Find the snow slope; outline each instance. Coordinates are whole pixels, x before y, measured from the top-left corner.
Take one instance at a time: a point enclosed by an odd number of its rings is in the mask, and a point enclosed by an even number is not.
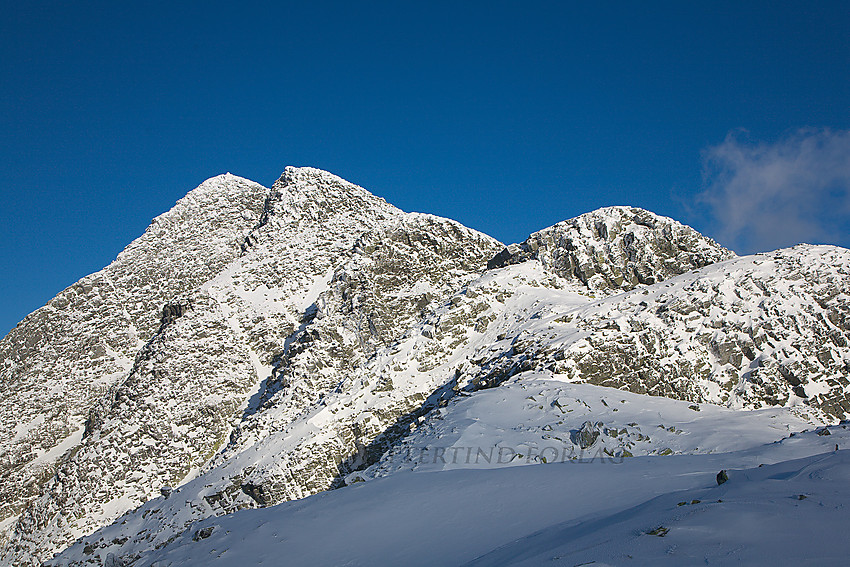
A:
[[[209,227],[195,222],[219,214],[225,223],[232,212],[217,195],[228,188],[210,181],[185,198],[195,207],[185,213],[181,204],[158,219],[146,234],[167,233],[153,249],[172,260],[142,256],[135,274],[144,273],[145,262],[205,266],[201,276],[187,280],[155,310],[159,325],[139,348],[124,373],[116,373],[108,387],[90,392],[83,436],[46,470],[50,473],[36,485],[37,494],[13,521],[2,557],[3,564],[39,564],[78,538],[114,521],[120,514],[159,494],[162,487],[178,485],[197,475],[215,455],[232,456],[239,448],[254,447],[270,432],[286,430],[289,423],[321,406],[321,400],[381,346],[399,336],[431,302],[438,301],[478,275],[501,244],[453,221],[427,215],[405,213],[363,189],[321,170],[288,167],[255,212],[240,209],[235,218],[254,227],[223,242],[211,239],[212,252],[195,245]],[[275,480],[275,494],[253,498],[228,480],[229,493],[215,512],[300,497],[330,488],[356,436],[367,435],[353,419],[348,422],[325,420],[320,453],[318,439],[290,454],[285,464],[268,454],[266,468],[258,471]],[[371,425],[376,430],[418,401],[398,395],[383,417]],[[174,274],[166,272],[142,280],[144,286],[162,287]],[[244,186],[236,185],[231,200],[238,202]],[[116,260],[116,265],[137,247],[136,242]],[[241,459],[234,475],[247,475]],[[133,298],[146,288],[126,291]]]
[[[636,506],[599,519],[556,524],[502,546],[466,564],[472,566],[582,565],[678,565],[697,564],[720,565],[846,565],[850,544],[836,532],[847,522],[847,507],[850,502],[847,486],[850,479],[850,452],[833,451],[756,468],[728,471],[732,479],[721,486],[711,486],[710,480],[698,487],[663,494]]]
[[[429,491],[444,492],[456,533],[423,524],[416,531],[424,542],[444,537],[460,563],[488,557],[518,538],[559,532],[565,522],[601,521],[675,490],[697,490],[708,471],[807,458],[829,447],[831,437],[791,434],[847,418],[850,405],[850,250],[811,245],[740,258],[687,226],[640,209],[610,206],[555,225],[509,247],[450,220],[401,210],[334,175],[310,168],[288,168],[270,190],[228,176],[208,181],[164,215],[104,273],[142,264],[104,304],[102,286],[79,284],[83,295],[63,312],[44,309],[70,337],[35,332],[42,315],[29,319],[0,344],[9,354],[3,379],[17,387],[1,410],[10,416],[46,366],[39,349],[53,347],[57,367],[65,361],[73,371],[65,378],[44,377],[54,396],[74,380],[67,409],[10,426],[0,448],[8,457],[6,541],[0,565],[38,565],[60,551],[58,563],[102,565],[203,562],[205,546],[226,534],[210,524],[262,520],[275,526],[278,511],[317,506],[309,517],[290,521],[285,553],[307,560],[307,543],[334,565],[345,549],[317,541],[318,525],[368,536],[370,514],[339,518],[316,501],[363,508],[353,493],[373,496],[376,527],[403,537],[392,494],[410,489],[413,501],[401,508],[413,517]],[[255,547],[228,542],[230,556],[256,563],[265,548],[236,526],[230,531]],[[557,492],[558,515],[533,489],[537,481]],[[134,326],[133,338],[120,352],[105,338]],[[111,365],[80,359],[102,341]],[[594,489],[572,509],[566,498],[586,485]],[[482,542],[462,550],[464,528]],[[456,478],[467,487],[468,499],[447,486]],[[21,453],[47,434],[42,453]],[[482,515],[451,507],[452,503],[481,506]],[[547,513],[520,510],[520,496]],[[508,504],[500,509],[498,491],[511,491]],[[383,558],[364,548],[351,557]],[[634,514],[662,514],[649,504]],[[67,325],[83,316],[97,325]],[[503,508],[514,515],[493,525]],[[73,426],[55,437],[57,423]],[[431,511],[422,520],[441,523]],[[372,486],[398,487],[387,494]],[[13,482],[26,476],[23,492]]]
[[[812,426],[785,408],[741,412],[709,404],[694,404],[585,384],[570,384],[557,375],[529,372],[516,376],[499,387],[452,399],[445,407],[435,410],[423,424],[385,455],[380,462],[366,470],[352,474],[348,483],[365,478],[386,476],[404,470],[428,471],[461,468],[496,468],[509,464],[522,465],[593,459],[659,455],[725,453],[760,446]]]
[[[657,467],[654,477],[665,477],[669,456],[682,454],[721,455],[738,454],[721,462],[752,464],[754,460],[772,459],[770,446],[811,426],[784,408],[746,412],[630,393],[586,384],[568,384],[554,375],[528,373],[513,378],[499,387],[452,398],[442,407],[430,412],[419,427],[372,467],[347,475],[344,493],[373,478],[404,476],[411,471],[426,472],[466,468],[478,476],[488,470],[515,467],[534,468],[556,464],[573,465],[560,473],[566,482],[586,482],[572,476],[587,465],[607,471],[646,456],[655,456],[647,468]],[[112,526],[82,540],[60,557],[77,562],[114,555],[125,561],[148,561],[147,557],[157,557],[156,550],[197,530],[207,502],[216,499],[221,476],[230,480],[239,458],[182,486],[169,497],[152,500]],[[240,458],[284,458],[290,448],[283,439],[277,446],[262,445]],[[618,482],[633,485],[637,497],[652,487],[642,483],[626,465]],[[813,445],[806,445],[791,456],[809,455],[828,446],[818,436]],[[516,526],[538,525],[519,515]],[[464,482],[490,484],[489,476],[476,481],[474,475]],[[609,499],[600,497],[595,506],[608,506]],[[414,493],[409,497],[417,502],[421,495]],[[332,518],[324,517],[320,521],[333,522]]]
[[[847,444],[847,427],[838,426],[827,437],[808,432],[776,442],[728,453],[577,461],[530,466],[403,473],[259,510],[247,510],[197,523],[165,545],[134,561],[133,566],[208,565],[230,566],[275,564],[324,566],[433,565],[608,565],[703,564],[764,564],[765,559],[784,564],[842,565],[850,544],[835,531],[846,522],[850,495],[850,451],[834,451],[834,443]],[[167,501],[158,500],[143,507],[146,514],[129,516],[125,521],[142,531],[159,512],[167,513]],[[82,543],[51,564],[64,565],[86,558]],[[720,470],[728,470],[729,481],[718,487],[715,478]]]

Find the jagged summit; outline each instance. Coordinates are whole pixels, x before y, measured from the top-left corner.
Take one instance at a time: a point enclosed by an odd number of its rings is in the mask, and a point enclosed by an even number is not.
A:
[[[401,210],[356,185],[320,169],[288,167],[270,188],[230,174],[209,178],[159,217],[108,266],[65,290],[0,341],[0,517],[6,538],[0,564],[37,565],[82,537],[58,564],[132,560],[171,541],[199,519],[303,497],[348,483],[369,468],[391,469],[383,459],[419,426],[437,420],[461,398],[472,397],[533,372],[542,379],[599,384],[688,401],[751,408],[785,406],[811,422],[844,416],[850,409],[845,388],[850,367],[849,251],[806,247],[743,259],[687,226],[636,207],[608,207],[564,221],[508,247],[453,220]],[[109,537],[92,533],[142,503],[159,512],[113,527]],[[582,431],[604,435],[614,451],[618,436],[578,423]],[[163,486],[168,497],[166,514],[157,499]]]
[[[452,221],[407,214],[365,190],[319,169],[288,168],[271,189],[229,174],[210,178],[157,218],[109,267],[71,287],[0,343],[6,362],[0,369],[6,402],[1,409],[10,465],[1,464],[0,494],[7,526],[14,526],[11,563],[39,557],[157,494],[160,486],[174,485],[206,463],[234,433],[233,424],[257,399],[270,401],[274,394],[286,395],[294,416],[306,410],[377,349],[396,338],[420,313],[479,273],[500,244]],[[322,345],[316,361],[295,359],[309,341]],[[70,505],[82,512],[78,522],[53,524]],[[326,322],[320,341],[305,331],[313,320]],[[336,471],[322,470],[313,490],[326,488]],[[52,385],[47,391],[36,386],[46,381]]]
[[[329,172],[320,169],[309,167],[303,167],[287,166],[279,178],[272,185],[272,191],[301,196],[300,203],[310,199],[325,199],[330,197],[341,198],[345,197],[370,200],[386,203],[384,199],[375,195],[363,188]]]
[[[321,188],[327,189],[332,188],[344,188],[353,189],[363,193],[371,194],[369,191],[350,182],[332,173],[321,169],[310,167],[306,167],[286,166],[282,174],[272,186],[299,188],[299,189],[312,188],[314,189]]]
[[[614,206],[599,209],[561,222],[533,234],[523,242],[507,247],[488,264],[488,269],[517,263],[533,258],[562,277],[577,279],[590,289],[601,291],[628,290],[640,285],[651,284],[688,271],[733,257],[733,253],[695,230],[672,219],[636,207]]]
[[[278,180],[272,185],[269,201],[271,215],[289,215],[306,219],[310,218],[310,222],[318,222],[342,215],[356,215],[368,211],[374,211],[376,221],[380,218],[398,217],[404,212],[389,204],[383,199],[356,185],[328,172],[314,168],[304,167],[299,168],[288,166]]]

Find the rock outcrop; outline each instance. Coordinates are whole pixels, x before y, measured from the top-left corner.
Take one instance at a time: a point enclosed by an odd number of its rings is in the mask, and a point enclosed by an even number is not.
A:
[[[781,406],[814,424],[847,418],[850,364],[850,251],[829,246],[806,246],[740,258],[693,229],[640,209],[610,206],[534,233],[523,244],[507,246],[451,220],[399,210],[363,189],[321,170],[289,167],[270,189],[229,175],[208,180],[161,216],[107,268],[78,282],[20,324],[0,344],[3,402],[0,406],[0,507],[7,531],[2,564],[38,565],[69,546],[55,564],[130,564],[205,518],[299,498],[354,482],[406,442],[411,432],[440,419],[442,407],[495,389],[528,373],[688,401],[744,409]],[[560,434],[571,447],[625,457],[643,438],[638,428],[612,428],[589,415]],[[560,412],[572,411],[576,401],[554,396]],[[652,454],[672,452],[659,444]]]
[[[425,215],[404,213],[362,189],[320,170],[288,168],[279,181],[254,203],[258,210],[231,215],[253,226],[228,241],[228,261],[211,264],[151,311],[147,342],[140,345],[132,363],[125,361],[126,372],[116,372],[104,389],[86,400],[85,433],[40,481],[40,495],[29,503],[14,526],[4,559],[11,563],[41,562],[76,538],[114,520],[123,512],[159,494],[163,486],[177,486],[206,465],[212,456],[233,445],[226,455],[279,429],[319,406],[330,391],[337,389],[380,348],[395,341],[432,302],[441,300],[480,272],[500,245],[496,241],[451,221]],[[270,472],[254,485],[247,481],[236,486],[239,505],[264,505],[324,490],[332,485],[356,438],[370,434],[350,422],[329,427],[327,433],[340,439],[335,447],[315,443],[276,461],[275,472],[287,462],[285,479]],[[373,428],[378,429],[416,401],[401,399]],[[188,237],[171,235],[176,256],[183,258]],[[191,253],[201,250],[190,241]],[[301,458],[308,451],[316,460]]]
[[[256,183],[227,174],[210,179],[184,197],[168,212],[156,218],[142,236],[129,245],[110,266],[75,283],[22,321],[0,343],[0,461],[0,521],[10,522],[40,491],[43,484],[54,475],[59,458],[79,445],[90,408],[131,371],[137,351],[153,336],[161,322],[162,305],[202,284],[239,256],[239,243],[255,224],[269,190]]]
[[[735,256],[731,252],[689,227],[642,209],[629,207],[607,207],[562,222],[533,234],[521,244],[515,244],[505,248],[487,264],[490,269],[534,259],[538,260],[545,268],[564,278],[575,278],[592,290],[610,291],[629,290],[641,285],[651,284]]]

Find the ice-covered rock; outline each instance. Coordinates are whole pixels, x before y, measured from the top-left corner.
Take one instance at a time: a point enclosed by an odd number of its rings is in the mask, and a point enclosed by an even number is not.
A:
[[[253,218],[253,226],[232,233],[227,254],[218,262],[195,242],[207,227],[175,225],[170,218],[201,220],[178,209],[159,218],[146,235],[166,225],[191,234],[168,234],[172,252],[156,251],[156,262],[171,257],[205,264],[205,269],[150,308],[144,343],[138,342],[136,356],[76,410],[85,416],[85,433],[45,467],[45,476],[35,488],[41,494],[27,505],[12,529],[4,560],[13,563],[36,562],[159,493],[163,485],[176,486],[198,472],[216,454],[232,457],[270,434],[285,431],[288,424],[322,406],[323,399],[334,390],[368,387],[351,377],[380,348],[395,341],[435,301],[440,301],[479,273],[500,245],[495,240],[446,219],[401,211],[363,189],[320,170],[288,168],[278,182],[255,199],[256,215],[246,215],[243,197],[206,202],[207,183],[185,198],[193,203],[205,201],[204,215],[215,215],[216,204],[229,207],[219,211],[223,219],[238,223]],[[221,487],[213,510],[228,511],[244,505],[264,505],[324,490],[332,486],[356,442],[375,433],[418,402],[401,394],[369,424],[354,418],[321,426],[327,439],[312,439],[286,456],[267,456],[270,468],[251,466],[255,486],[263,488],[263,499],[252,496],[250,480]],[[165,285],[169,274],[153,274],[139,286]],[[236,193],[255,188],[251,185],[228,186]],[[115,263],[142,246],[135,242]],[[236,466],[234,475],[248,477],[246,470]],[[367,386],[392,390],[392,383]],[[129,283],[125,295],[137,292]]]
[[[734,254],[693,229],[667,217],[663,217],[642,209],[629,207],[606,207],[562,222],[533,234],[521,244],[515,244],[505,248],[489,262],[488,268],[496,268],[533,259],[540,261],[543,266],[564,278],[575,278],[592,290],[630,290],[641,284],[651,284],[734,256]]]
[[[734,446],[732,435],[718,443],[711,432],[748,421],[754,430],[743,438],[765,440],[800,424],[834,422],[850,413],[847,389],[850,370],[850,251],[830,246],[805,246],[741,258],[688,227],[640,209],[610,206],[537,232],[522,244],[507,246],[451,220],[400,210],[359,187],[321,170],[289,167],[270,189],[229,175],[207,181],[159,218],[107,268],[78,282],[20,324],[0,344],[3,401],[0,405],[0,504],[7,534],[2,564],[39,564],[78,540],[58,562],[132,562],[183,534],[196,535],[195,522],[244,509],[267,506],[419,465],[410,457],[424,441],[441,448],[425,466],[448,465],[445,450],[478,447],[492,460],[514,465],[552,461],[550,450],[579,460],[589,451],[613,458],[702,452],[708,443],[720,451]],[[476,438],[513,439],[512,454],[491,456]],[[647,408],[674,416],[675,424],[645,422]],[[739,409],[780,408],[770,415],[730,417]],[[534,386],[541,377],[570,387]]]

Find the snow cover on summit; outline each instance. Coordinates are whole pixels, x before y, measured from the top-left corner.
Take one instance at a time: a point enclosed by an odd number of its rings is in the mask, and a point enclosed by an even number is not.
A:
[[[320,170],[288,167],[278,182],[245,206],[257,193],[254,185],[233,184],[230,176],[210,180],[184,198],[173,210],[158,218],[141,239],[158,235],[163,241],[154,246],[132,244],[105,272],[133,257],[140,267],[131,273],[136,277],[150,264],[147,278],[127,281],[128,303],[173,279],[184,281],[150,310],[150,321],[134,355],[88,403],[76,439],[50,470],[11,527],[3,561],[38,564],[77,539],[160,493],[162,486],[175,486],[190,478],[229,442],[238,443],[240,432],[263,431],[251,425],[267,418],[257,411],[275,393],[287,401],[272,421],[279,428],[320,401],[349,372],[408,325],[430,302],[452,292],[479,273],[501,244],[448,219],[405,213],[356,186]],[[309,462],[302,463],[304,474],[291,481],[286,497],[325,490],[337,475],[329,448],[327,468],[319,470]],[[247,228],[203,242],[206,233],[219,234],[201,221],[214,218]],[[87,326],[78,333],[114,332],[105,324],[102,330]],[[339,440],[340,460],[349,453],[345,437]],[[322,345],[296,358],[310,344]],[[197,272],[203,276],[183,278]]]
[[[209,179],[179,201],[171,210],[156,218],[144,234],[129,245],[110,266],[75,283],[25,319],[0,342],[0,455],[0,519],[5,530],[55,473],[59,459],[80,444],[90,409],[130,373],[137,353],[158,329],[163,306],[175,297],[198,286],[239,256],[239,245],[260,217],[268,190],[258,184],[229,174]]]
[[[581,522],[604,511],[624,510],[673,490],[702,490],[707,471],[808,458],[830,445],[817,435],[791,453],[774,447],[798,446],[796,432],[847,418],[850,365],[850,250],[807,246],[741,258],[685,225],[634,207],[608,207],[559,223],[509,247],[449,219],[401,211],[367,191],[319,169],[289,167],[270,190],[232,176],[215,177],[187,195],[103,271],[118,291],[107,299],[102,285],[79,284],[81,297],[60,311],[50,305],[32,315],[0,344],[14,361],[0,369],[12,389],[7,405],[25,397],[48,363],[37,348],[27,351],[27,337],[35,337],[76,375],[47,378],[57,392],[76,381],[65,410],[2,440],[10,473],[34,478],[26,492],[9,491],[3,564],[40,564],[57,554],[56,565],[131,565],[249,562],[285,554],[295,564],[338,564],[346,548],[356,564],[382,564],[355,538],[396,533],[404,526],[386,507],[398,492],[444,491],[447,509],[462,524],[480,524],[475,545],[455,541],[447,550],[461,554],[447,563],[507,564],[527,556],[496,549],[540,530],[548,546],[560,536],[560,522]],[[536,521],[518,507],[522,496],[536,502],[533,491],[516,490],[504,509],[514,520],[462,511],[450,505],[479,505],[495,491],[539,481],[555,491],[586,482],[589,493],[571,517],[561,515],[565,502],[551,498]],[[361,492],[376,501],[374,531],[346,531],[325,501],[353,512],[362,508]],[[304,497],[313,517],[348,534],[333,545],[318,542],[320,531],[297,528],[297,508],[276,505]],[[40,461],[24,448],[64,423],[70,433],[49,438],[58,448]],[[290,526],[284,538],[259,544],[234,521],[265,535],[264,521]],[[589,458],[623,465],[585,474],[572,466]],[[110,345],[106,354],[81,359],[89,343]],[[442,527],[422,528],[422,542],[445,535]],[[674,483],[640,481],[635,475],[670,475]],[[463,491],[445,489],[453,480],[483,488]],[[422,514],[422,522],[439,523],[437,511]],[[641,508],[653,520],[667,508]],[[50,328],[65,328],[69,336],[52,337]],[[308,561],[308,546],[323,552]]]

